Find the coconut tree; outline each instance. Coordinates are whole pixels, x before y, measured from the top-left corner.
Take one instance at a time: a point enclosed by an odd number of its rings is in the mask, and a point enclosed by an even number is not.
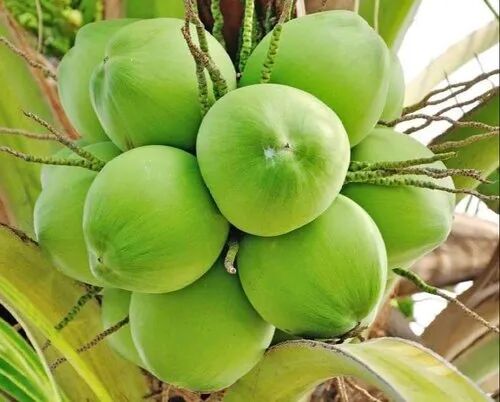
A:
[[[463,81],[450,82],[447,77],[474,57],[498,44],[498,13],[488,0],[473,5],[490,9],[493,21],[451,46],[410,82],[393,84],[402,96],[391,111],[375,111],[378,134],[367,137],[383,139],[386,131],[403,133],[397,143],[419,147],[419,155],[402,157],[404,145],[395,150],[384,146],[385,157],[378,160],[362,159],[377,147],[362,140],[366,130],[354,127],[362,119],[314,92],[337,88],[336,71],[315,87],[305,75],[289,80],[279,52],[302,52],[289,43],[295,22],[312,21],[307,31],[321,24],[310,17],[332,10],[350,10],[363,18],[375,41],[356,45],[374,52],[377,45],[396,54],[422,2],[417,0],[280,0],[172,0],[46,1],[0,0],[0,337],[0,398],[11,401],[246,401],[363,401],[498,400],[499,250],[498,226],[469,213],[480,201],[498,215],[498,70],[484,71]],[[165,82],[151,86],[142,102],[130,102],[131,80],[113,105],[107,104],[109,86],[102,84],[111,70],[107,54],[99,71],[88,67],[85,80],[93,80],[93,103],[73,105],[86,62],[103,53],[93,32],[84,40],[85,24],[110,19],[118,30],[155,17],[171,17],[193,69],[184,69],[174,86],[196,84],[194,113],[183,119],[193,126],[172,139],[177,147],[193,152],[198,127],[204,116],[197,147],[201,173],[192,173],[189,180],[201,186],[196,197],[206,197],[202,208],[189,198],[193,193],[177,185],[174,200],[155,180],[139,183],[134,192],[144,194],[155,187],[162,203],[168,201],[174,209],[163,216],[147,216],[147,208],[141,209],[140,198],[131,201],[122,215],[112,209],[134,188],[135,163],[154,158],[158,170],[174,168],[164,161],[171,156],[146,148],[126,150],[158,141],[158,133],[170,126],[179,128],[180,98],[168,106],[176,111],[166,123],[160,120],[163,94],[172,90]],[[321,133],[319,153],[329,161],[311,173],[301,204],[322,185],[312,207],[292,219],[271,198],[264,183],[250,180],[234,193],[235,173],[224,164],[248,156],[232,152],[249,145],[248,139],[230,135],[239,130],[239,121],[268,130],[264,116],[272,109],[281,128],[303,113],[310,117],[306,126]],[[212,248],[202,255],[175,247],[176,262],[164,265],[163,255],[154,255],[154,268],[132,282],[108,271],[98,251],[107,234],[130,223],[131,215],[141,220],[142,230],[157,230],[150,241],[158,249],[173,239],[166,235],[168,219],[182,210],[200,210],[187,232],[177,231],[178,238],[207,230]],[[367,245],[363,251],[381,263],[365,274],[371,278],[366,287],[370,306],[361,314],[357,304],[345,303],[339,313],[328,315],[329,330],[318,324],[317,331],[302,331],[300,316],[317,307],[326,292],[356,294],[364,280],[349,254],[342,256],[345,272],[337,271],[337,288],[324,287],[325,277],[313,268],[320,265],[326,249],[318,235],[346,218],[339,229],[343,251],[349,249],[353,232]],[[391,247],[391,239],[415,241],[412,225],[404,215],[381,221],[371,203],[380,188],[404,192],[397,200],[410,210],[419,207],[418,193],[432,194],[431,204],[441,206],[420,218],[438,225],[444,210],[467,198],[468,208],[424,235],[429,244],[410,256]],[[411,329],[416,295],[431,294],[447,304],[419,336]],[[83,218],[92,269],[77,266],[78,240],[84,237],[70,212],[83,207],[87,191],[97,174],[100,190],[94,184],[86,214],[101,211],[99,219]],[[212,347],[208,354],[219,382],[212,388],[199,382],[196,369],[171,376],[169,358],[192,363]],[[148,250],[134,221],[115,258],[140,266]],[[235,310],[239,319],[200,339],[189,332],[189,318],[201,323],[211,302],[214,321],[224,321]],[[306,303],[285,320],[280,319],[300,292],[273,299],[272,309],[265,303],[286,284],[289,288],[307,287],[313,307]],[[129,56],[137,46],[152,48],[141,57],[161,61],[152,75],[160,77],[168,60],[168,45],[163,60],[153,39],[136,37]],[[113,116],[115,104],[126,110],[128,118],[137,113],[137,128],[150,117],[147,133],[128,133]],[[273,273],[305,265],[309,259],[316,262],[302,277],[305,283],[277,280]],[[118,148],[99,149],[99,144],[87,145],[86,133],[101,125]],[[189,261],[191,277],[173,282],[158,274],[159,267],[175,268]],[[345,158],[329,159],[329,139],[348,151],[348,139],[355,146],[351,163]],[[323,51],[313,63],[330,56],[339,45],[334,38],[321,38]],[[209,268],[197,261],[216,258],[224,246],[216,270],[184,289]],[[257,193],[268,200],[266,211],[241,200],[242,191],[248,198]],[[176,150],[183,169],[191,173],[195,158],[184,151]],[[318,95],[324,103],[293,87],[277,95],[271,83],[286,84]],[[277,160],[276,151],[288,155],[296,144],[287,142],[281,150],[267,149],[266,159]],[[295,336],[277,330],[270,346],[273,328],[252,310],[283,330],[297,323]],[[81,54],[72,62],[69,53],[77,36]],[[182,340],[163,337],[172,327],[182,332]],[[386,259],[384,244],[389,252],[389,278],[380,273]],[[365,206],[355,194],[374,188]],[[430,141],[421,133],[444,122],[448,128],[436,128]],[[237,343],[240,351],[225,357],[224,346]],[[46,212],[46,228],[58,224],[57,233],[44,232],[42,208]],[[110,286],[147,293],[134,293],[129,317],[130,292],[103,288]],[[300,91],[297,102],[279,104],[273,97],[292,98]],[[232,280],[238,269],[246,297]],[[326,124],[343,125],[348,131],[329,132]],[[457,294],[457,284],[472,281],[467,291]],[[117,183],[117,172],[126,172],[127,185]],[[148,342],[139,357],[133,342]],[[373,70],[375,64],[367,62],[350,68]],[[127,248],[135,242],[142,252],[132,256]],[[473,91],[491,79],[493,85],[477,94]],[[253,360],[243,368],[237,362],[244,355]],[[366,214],[347,197],[359,203],[373,219],[367,225]],[[249,118],[245,101],[259,112]],[[256,86],[248,84],[264,85],[266,96],[260,97]],[[364,108],[367,116],[376,100],[371,98]],[[283,169],[280,183],[290,179],[289,171]],[[200,301],[195,289],[209,289]],[[143,315],[142,305],[149,303],[155,307]],[[386,216],[399,208],[385,205]],[[41,170],[41,164],[66,165]],[[356,99],[361,102],[364,88],[359,87]],[[355,323],[345,319],[355,310]],[[213,282],[226,284],[214,292]],[[205,226],[195,223],[210,215]],[[217,206],[233,226],[218,215]],[[98,35],[111,36],[115,27]],[[379,85],[367,79],[364,87]],[[158,30],[167,25],[159,19]],[[271,244],[266,237],[278,235]],[[340,260],[333,250],[328,256]]]

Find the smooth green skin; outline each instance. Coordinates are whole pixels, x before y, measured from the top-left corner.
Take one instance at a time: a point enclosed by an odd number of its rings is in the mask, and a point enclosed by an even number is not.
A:
[[[208,273],[191,285],[178,291],[164,294],[147,294],[133,293],[130,309],[130,322],[133,339],[143,360],[150,371],[160,379],[173,385],[191,390],[204,392],[220,390],[232,384],[246,373],[261,359],[273,336],[274,328],[260,317],[250,304],[243,291],[237,277],[227,274],[220,259]]]
[[[182,20],[170,18],[157,18],[137,22],[126,27],[112,37],[106,49],[106,60],[96,68],[91,83],[92,101],[100,120],[107,134],[120,149],[125,150],[140,146],[153,144],[174,146],[186,150],[194,150],[197,131],[202,118],[194,60],[181,33]],[[236,74],[230,58],[217,40],[207,33],[207,38],[211,56],[226,80],[229,90],[236,87]],[[192,28],[194,39],[197,32]],[[211,85],[209,91],[212,97]]]
[[[70,121],[82,137],[91,142],[96,142],[109,140],[99,122],[90,100],[89,86],[91,76],[96,66],[103,60],[105,47],[111,36],[121,28],[135,21],[134,19],[118,19],[91,23],[86,25],[78,31],[73,48],[68,51],[61,61],[58,68],[58,91],[63,108]]]
[[[200,277],[213,265],[225,244],[230,226],[217,209],[202,179],[195,157],[187,152],[171,147],[157,145],[142,147],[126,152],[107,164],[96,177],[88,193],[85,205],[83,225],[92,271],[95,276],[110,286],[138,292],[159,293],[177,290],[188,285]]]
[[[89,265],[87,251],[83,235],[82,224],[84,203],[89,187],[98,173],[87,169],[78,167],[56,166],[45,166],[42,170],[42,180],[43,188],[36,202],[34,212],[34,226],[36,238],[41,248],[51,259],[58,270],[71,278],[94,285],[102,285],[102,282],[92,275]],[[121,153],[111,142],[103,142],[83,147],[102,160],[109,161]],[[63,150],[55,155],[59,157],[69,157],[69,151]],[[73,153],[72,158],[77,158]]]
[[[447,237],[451,229],[455,198],[453,194],[440,191],[407,186],[393,187],[386,187],[377,185],[357,183],[347,185],[343,188],[342,193],[353,200],[366,210],[376,223],[382,234],[387,248],[389,268],[408,266],[414,261],[440,245]],[[394,161],[428,157],[434,155],[429,149],[411,137],[388,128],[377,128],[360,144],[352,150],[352,161]],[[434,182],[439,185],[454,188],[451,178],[439,179],[434,179],[424,176],[416,176],[416,178]],[[445,165],[441,162],[436,162],[428,166],[444,169]]]
[[[360,142],[376,124],[384,108],[389,83],[390,69],[389,51],[383,41],[363,19],[353,12],[339,10],[317,13],[289,21],[284,25],[270,82],[288,85],[301,89],[319,98],[337,113],[346,128],[352,147]],[[248,60],[241,81],[242,86],[253,84],[260,82],[263,63],[266,57],[270,41],[270,33],[258,45]]]
[[[259,84],[235,90],[223,97],[209,110],[202,123],[198,136],[196,149],[202,175],[221,212],[235,226],[245,232],[262,236],[281,235],[309,223],[327,209],[340,190],[346,174],[349,162],[349,141],[340,119],[328,107],[311,95],[291,87],[273,84]]]
[[[386,121],[391,121],[400,117],[402,113],[405,93],[405,81],[403,69],[400,61],[395,53],[391,52],[391,64],[389,88],[384,109],[381,116],[381,120]]]
[[[124,290],[107,288],[103,292],[101,318],[103,324],[103,328],[109,328],[129,315],[130,302],[132,293]],[[126,324],[116,332],[105,339],[115,351],[123,357],[137,365],[142,367],[144,365],[133,342],[130,328],[130,324]]]
[[[285,235],[268,238],[245,236],[241,242],[237,260],[238,269],[243,289],[254,307],[264,319],[283,331],[306,338],[331,338],[347,333],[359,324],[368,325],[383,294],[387,273],[387,264],[385,248],[381,235],[373,221],[363,209],[347,198],[339,195],[325,213],[308,225]]]

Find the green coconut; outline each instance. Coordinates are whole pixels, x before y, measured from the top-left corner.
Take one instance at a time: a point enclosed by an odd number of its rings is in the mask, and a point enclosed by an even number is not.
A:
[[[203,120],[198,136],[196,149],[202,175],[221,212],[234,226],[248,233],[264,236],[280,235],[307,224],[325,211],[339,192],[344,181],[348,166],[350,149],[348,138],[340,120],[333,111],[312,95],[291,87],[273,84],[261,84],[238,89],[228,94],[214,104]]]
[[[91,83],[91,88],[93,103],[105,131],[115,144],[123,150],[150,144],[173,146],[187,150],[193,150],[195,146],[196,136],[202,116],[200,107],[198,85],[195,70],[195,63],[180,29],[184,23],[181,19],[167,18],[157,18],[140,21],[125,27],[112,37],[106,49],[104,61],[96,68]],[[236,74],[230,58],[218,41],[206,32],[210,55],[226,80],[229,89],[236,87]],[[197,37],[193,27],[193,38]],[[210,85],[209,93],[213,94]]]
[[[175,148],[157,145],[134,148],[111,161],[99,172],[90,189],[85,204],[83,226],[91,263],[91,268],[95,276],[110,286],[138,292],[160,293],[177,290],[191,283],[200,277],[213,265],[225,244],[230,225],[218,210],[202,180],[196,159],[193,155]]]
[[[91,142],[96,142],[108,140],[91,104],[89,83],[93,71],[98,64],[102,62],[106,45],[113,34],[123,27],[137,20],[131,19],[116,19],[87,24],[78,31],[74,46],[65,54],[58,67],[58,89],[62,106],[70,121],[82,137]]]
[[[403,69],[400,61],[395,53],[391,52],[391,64],[389,88],[384,109],[381,116],[381,120],[386,121],[391,121],[400,117],[402,113],[405,94],[405,81]]]
[[[358,327],[368,325],[372,319],[383,294],[386,282],[387,270],[386,250],[379,231],[370,216],[358,205],[340,194],[328,209],[318,218],[304,227],[281,236],[266,238],[248,235],[243,238],[237,258],[238,271],[243,288],[251,303],[263,318],[284,332],[307,338],[330,338],[342,335]]]
[[[132,293],[124,290],[107,288],[103,292],[101,318],[103,324],[103,328],[109,328],[121,321],[129,315],[130,302]],[[129,323],[127,324],[105,339],[113,349],[124,358],[139,366],[144,366],[133,342]]]
[[[390,268],[407,266],[417,259],[434,249],[446,239],[451,229],[455,198],[453,194],[435,190],[407,186],[391,187],[359,183],[354,183],[344,186],[342,193],[353,200],[366,210],[375,221],[381,232],[387,248],[388,258]],[[434,155],[428,148],[410,136],[399,133],[389,128],[377,128],[361,143],[353,149],[351,157],[353,161],[399,161],[403,160],[430,157]],[[433,182],[438,185],[454,188],[452,179],[448,178],[440,179],[433,179],[426,176],[416,176],[415,178]],[[445,165],[439,161],[426,166],[435,168],[446,169]]]
[[[134,342],[145,365],[155,376],[170,384],[193,391],[207,392],[220,390],[229,386],[245,374],[261,359],[273,336],[274,328],[263,320],[253,308],[247,299],[236,276],[229,275],[219,260],[206,274],[190,286],[175,292],[160,294],[133,294],[130,309],[130,324]]]
[[[384,108],[389,83],[390,69],[389,51],[383,41],[369,25],[358,14],[348,11],[330,11],[312,14],[290,21],[284,24],[271,77],[271,82],[293,86],[310,93],[320,99],[336,112],[344,124],[352,146],[358,143],[368,134],[378,121]],[[260,82],[262,69],[268,50],[272,33],[268,34],[257,46],[248,60],[242,76],[241,85],[255,84]]]
[[[98,172],[79,167],[61,166],[45,166],[42,170],[42,180],[43,188],[36,202],[34,210],[34,227],[37,240],[41,248],[52,260],[56,268],[66,275],[74,279],[94,285],[102,284],[90,271],[87,251],[83,235],[82,224],[84,204],[87,193]],[[83,147],[88,151],[103,161],[109,161],[121,153],[111,142],[102,142]],[[59,157],[78,158],[68,150],[62,150],[54,156]]]

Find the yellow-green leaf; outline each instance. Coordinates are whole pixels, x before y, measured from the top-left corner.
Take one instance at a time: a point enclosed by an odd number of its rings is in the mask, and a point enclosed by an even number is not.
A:
[[[486,383],[489,379],[498,377],[499,371],[500,342],[498,334],[489,333],[460,354],[454,361],[454,363],[458,369],[478,384]]]
[[[354,344],[331,345],[312,341],[289,341],[271,348],[260,363],[248,374],[230,387],[223,402],[297,402],[313,388],[328,379],[337,376],[352,376],[361,379],[383,391],[392,401],[419,402],[439,401],[444,402],[477,402],[490,400],[473,383],[445,361],[420,345],[396,338],[379,338],[364,343]]]
[[[35,400],[41,402],[59,402],[61,399],[59,392],[51,378],[50,373],[46,371],[44,366],[40,359],[35,352],[27,343],[22,336],[7,323],[0,319],[0,376],[4,376],[10,380],[9,385],[16,388],[14,392],[7,387],[0,380],[0,390],[9,393],[20,401],[27,400]]]
[[[52,342],[49,355],[53,359],[55,349],[69,361],[55,370],[55,376],[64,392],[71,401],[140,401],[147,391],[145,380],[139,369],[117,355],[103,342],[88,352],[77,354],[76,349],[89,341],[102,330],[99,307],[95,301],[87,303],[76,318],[59,333],[53,328],[72,306],[83,292],[82,287],[53,269],[51,265],[43,256],[37,245],[4,226],[0,226],[0,302],[10,310],[30,329],[34,329]]]
[[[24,110],[33,112],[52,123],[52,112],[36,80],[24,61],[4,45],[0,43],[0,126],[19,128],[41,131],[39,127],[22,115]],[[15,159],[11,156],[4,154],[0,154],[0,198],[5,202],[9,219],[15,225],[28,233],[32,233],[32,217],[33,207],[40,190],[39,176],[40,166]],[[55,148],[54,143],[29,140],[18,137],[0,135],[0,145],[6,145],[23,152],[41,155],[47,155],[53,152]],[[0,9],[0,36],[5,36],[12,41],[6,17]]]

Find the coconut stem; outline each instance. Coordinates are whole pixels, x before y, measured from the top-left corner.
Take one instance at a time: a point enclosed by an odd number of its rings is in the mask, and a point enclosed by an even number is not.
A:
[[[82,353],[91,349],[94,347],[107,337],[118,331],[120,329],[125,325],[129,323],[129,317],[127,316],[112,326],[100,333],[89,342],[83,345],[76,350],[77,353]],[[49,367],[51,371],[54,371],[58,366],[67,361],[66,357],[62,357],[55,360]]]
[[[459,108],[463,110],[463,106],[467,106],[478,102],[482,104],[482,103],[486,102],[495,97],[498,96],[500,90],[498,86],[489,90],[482,94],[470,99],[465,100],[460,102],[456,98],[456,102],[451,105],[447,106],[435,113],[438,115],[442,115],[447,112]]]
[[[374,5],[373,24],[374,31],[378,33],[379,31],[379,18],[380,4],[380,0],[374,0]]]
[[[0,43],[3,43],[7,47],[14,53],[21,57],[33,68],[41,70],[46,77],[49,77],[56,81],[57,77],[55,73],[42,63],[32,60],[27,53],[18,48],[11,42],[6,38],[4,36],[0,36]]]
[[[221,11],[220,6],[220,0],[211,0],[210,4],[212,16],[214,21],[212,31],[212,35],[218,40],[221,45],[225,46],[225,42],[223,34],[224,18]]]
[[[208,44],[204,25],[199,17],[198,12],[197,2],[194,0],[189,0],[191,5],[190,14],[190,20],[195,26],[200,49],[210,58]]]
[[[399,175],[422,175],[437,179],[448,177],[453,177],[457,176],[474,178],[476,180],[483,183],[490,183],[490,181],[482,177],[482,172],[475,169],[443,169],[427,167],[410,167],[406,168],[390,168],[372,171],[374,170],[355,172],[351,172],[355,174],[349,175],[349,179],[366,178],[372,178],[387,177]]]
[[[449,141],[429,146],[430,150],[436,153],[441,153],[462,148],[471,144],[485,140],[499,135],[499,130],[494,130],[489,132],[481,134],[473,135],[463,140],[455,141]]]
[[[23,111],[23,114],[27,117],[33,120],[40,125],[45,128],[53,135],[55,140],[56,140],[74,152],[74,153],[90,162],[100,170],[104,167],[105,163],[91,153],[80,147],[71,140],[66,137],[57,131],[54,127],[44,120],[38,116],[33,113],[29,112]]]
[[[271,80],[272,71],[278,51],[278,47],[281,33],[283,28],[282,24],[278,24],[274,28],[272,32],[271,40],[269,46],[267,55],[263,65],[263,69],[261,75],[261,83],[267,83]]]
[[[469,316],[473,319],[479,322],[493,332],[500,333],[499,328],[490,323],[473,311],[466,306],[460,301],[454,297],[450,296],[441,290],[425,283],[422,279],[412,272],[405,269],[399,268],[394,268],[393,272],[402,277],[407,279],[412,282],[415,286],[424,292],[438,296],[439,296],[450,302],[455,304]]]
[[[479,74],[478,76],[473,79],[468,81],[451,84],[445,87],[430,92],[419,102],[405,108],[404,109],[402,114],[405,115],[409,114],[428,106],[440,104],[466,91],[476,84],[485,80],[494,75],[499,74],[500,69],[496,69],[489,72]],[[436,100],[430,100],[436,96],[449,91],[452,93]],[[461,89],[453,91],[456,87]]]
[[[236,258],[239,248],[239,242],[235,239],[237,238],[231,238],[228,242],[228,248],[224,261],[224,266],[227,272],[231,274],[236,274],[237,270],[235,267],[235,262]]]
[[[413,159],[398,161],[365,162],[361,161],[351,161],[349,169],[350,172],[364,171],[375,170],[388,169],[403,168],[413,166],[423,165],[439,161],[447,160],[456,156],[456,152],[450,152],[446,153],[441,153],[430,157]]]
[[[445,107],[435,113],[434,116],[441,116],[453,109],[459,108],[463,111],[463,107],[474,103],[478,103],[478,105],[484,104],[494,97],[498,95],[499,89],[500,88],[496,87],[480,95],[470,99],[463,101],[459,102],[455,96],[455,100],[454,104]],[[424,123],[410,128],[405,131],[406,134],[410,134],[421,130],[431,125],[435,120],[430,119],[426,119]]]
[[[492,182],[482,177],[482,171],[475,169],[443,169],[428,167],[422,168],[413,168],[391,169],[387,169],[386,172],[395,174],[414,175],[425,175],[432,178],[439,179],[447,177],[453,177],[457,176],[464,177],[469,177],[474,179],[482,183],[490,183]]]
[[[284,23],[288,20],[292,8],[293,0],[285,0],[281,14],[278,22],[274,28],[272,32],[271,38],[266,58],[264,62],[262,71],[261,76],[261,83],[267,83],[271,80],[272,72],[278,52],[279,48],[279,44]]]
[[[192,0],[184,0],[186,12],[186,19],[194,24],[196,27],[197,34],[200,47],[195,45],[192,40],[189,28],[183,27],[184,33],[187,43],[194,58],[201,63],[208,72],[213,83],[213,87],[214,95],[217,100],[228,92],[227,84],[219,69],[210,56],[208,46],[204,25],[195,11],[195,7]]]
[[[410,186],[420,188],[424,188],[456,194],[465,194],[472,195],[484,201],[498,200],[499,196],[490,196],[482,194],[474,190],[450,188],[438,185],[434,182],[412,178],[413,177],[403,177],[396,175],[390,177],[386,177],[379,172],[348,172],[346,179],[346,183],[364,183],[385,186]]]
[[[255,8],[254,0],[245,0],[245,6],[243,24],[242,42],[239,60],[239,70],[243,71],[249,56],[252,50],[252,44],[253,24]]]
[[[7,135],[15,135],[37,140],[42,140],[55,141],[65,146],[73,151],[78,148],[80,155],[91,155],[92,159],[90,162],[94,163],[96,167],[101,168],[104,166],[104,163],[94,156],[80,147],[79,147],[70,140],[62,136],[61,135],[57,136],[51,133],[48,134],[31,132],[26,130],[6,127],[0,127],[0,134]]]
[[[21,129],[18,129],[6,127],[0,127],[0,134],[9,135],[16,135],[21,136],[32,139],[41,140],[57,141],[57,138],[51,134],[48,134],[36,133]]]
[[[381,121],[379,124],[389,127],[393,127],[398,124],[402,122],[422,119],[428,122],[445,122],[449,123],[454,127],[464,127],[475,128],[480,129],[486,131],[494,131],[499,130],[499,126],[492,126],[481,122],[473,121],[461,121],[455,120],[447,116],[441,115],[432,115],[421,113],[416,114],[408,114],[396,119],[389,122],[385,122]],[[405,134],[410,134],[422,128],[424,126],[416,126],[405,130]]]
[[[198,96],[201,108],[202,116],[204,116],[211,106],[211,102],[208,93],[208,87],[203,65],[197,56],[194,51],[195,46],[192,41],[189,25],[189,17],[187,13],[186,16],[185,23],[182,29],[182,33],[191,52],[195,61],[196,67],[196,72],[198,87]]]
[[[89,290],[79,298],[75,304],[61,320],[54,327],[55,331],[60,331],[66,327],[77,315],[86,304],[97,294],[103,289],[95,286],[91,286]],[[46,350],[51,344],[50,340],[47,340],[45,344],[42,346],[42,350]]]
[[[63,159],[51,157],[41,157],[28,154],[17,151],[9,147],[5,146],[0,146],[0,152],[4,152],[11,155],[23,160],[27,162],[44,164],[53,165],[70,166],[86,168],[90,170],[97,171],[101,171],[101,166],[89,161],[81,159]]]

